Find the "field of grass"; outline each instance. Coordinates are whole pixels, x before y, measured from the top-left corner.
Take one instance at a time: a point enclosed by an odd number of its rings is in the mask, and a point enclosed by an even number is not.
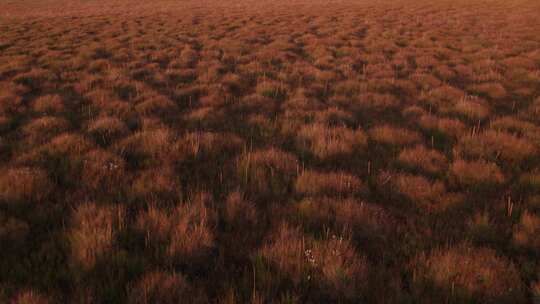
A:
[[[540,2],[535,0],[279,0],[275,1],[69,0],[0,0],[0,303],[540,303]]]

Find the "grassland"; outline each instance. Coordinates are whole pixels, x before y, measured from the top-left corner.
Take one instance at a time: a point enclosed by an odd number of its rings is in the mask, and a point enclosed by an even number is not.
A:
[[[87,0],[0,0],[0,303],[540,303],[540,2],[531,0],[379,1],[358,0],[196,1]]]

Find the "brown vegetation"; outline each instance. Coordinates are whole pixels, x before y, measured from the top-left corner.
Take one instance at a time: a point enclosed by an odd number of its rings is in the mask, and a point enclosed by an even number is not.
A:
[[[29,0],[0,2],[0,303],[532,303],[540,298],[540,22],[540,2],[533,0],[379,0],[173,1],[109,0]]]

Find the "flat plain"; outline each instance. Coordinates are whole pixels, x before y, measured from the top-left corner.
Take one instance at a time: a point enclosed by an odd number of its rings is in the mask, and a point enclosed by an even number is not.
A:
[[[395,0],[166,1],[116,0],[0,0],[0,303],[540,303],[540,1],[527,0]]]

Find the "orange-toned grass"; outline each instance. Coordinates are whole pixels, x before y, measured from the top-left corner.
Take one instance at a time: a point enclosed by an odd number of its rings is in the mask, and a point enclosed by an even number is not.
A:
[[[499,131],[489,130],[477,135],[474,134],[462,137],[456,147],[456,154],[468,157],[477,157],[495,160],[500,160],[512,163],[518,163],[527,159],[533,156],[537,153],[537,149],[532,143],[527,140],[505,132]]]
[[[513,241],[515,245],[521,248],[526,248],[536,252],[540,251],[540,217],[525,210],[522,214],[518,225],[514,228],[513,237]]]
[[[366,188],[363,182],[356,176],[343,172],[321,172],[310,170],[304,170],[298,177],[295,184],[295,188],[297,193],[308,195],[321,195],[321,194],[342,196],[353,195],[360,193],[365,192]]]
[[[472,301],[506,303],[524,303],[524,287],[516,267],[508,260],[490,249],[473,247],[466,242],[449,248],[439,248],[426,255],[421,255],[417,257],[413,291],[424,295],[425,303],[445,299],[453,301],[468,302]]]
[[[327,159],[339,156],[346,156],[350,155],[356,150],[364,148],[367,144],[367,138],[363,131],[359,129],[355,130],[339,126],[333,127],[318,123],[304,126],[299,131],[297,137],[297,143],[300,149],[308,151],[320,159]]]
[[[436,150],[426,148],[425,146],[419,145],[414,147],[405,149],[401,151],[398,157],[398,162],[402,165],[414,169],[419,169],[428,173],[440,173],[444,171],[447,167],[447,158],[441,153]]]
[[[299,167],[297,158],[292,154],[273,148],[244,153],[237,161],[237,173],[242,183],[246,186],[248,191],[265,194],[278,193],[286,191],[289,184],[297,174]]]
[[[0,174],[0,199],[6,203],[25,202],[40,202],[53,192],[53,185],[45,171],[38,168],[22,167],[17,168],[8,168],[2,169],[3,174]]]
[[[389,145],[398,146],[408,145],[420,142],[422,137],[416,132],[401,128],[395,127],[388,125],[382,125],[380,126],[376,126],[369,130],[369,134],[371,139],[378,143]]]
[[[119,231],[124,228],[125,212],[122,206],[105,206],[99,205],[93,202],[78,205],[73,212],[71,230],[70,228],[68,237],[71,245],[71,262],[74,267],[79,267],[85,270],[88,270],[95,266],[96,262],[114,250],[115,239]]]
[[[129,303],[138,304],[160,303],[167,304],[181,303],[189,299],[189,303],[205,303],[206,301],[202,294],[192,287],[185,276],[180,273],[169,273],[161,271],[149,271],[142,276],[131,288],[129,291]]]
[[[467,161],[459,159],[454,161],[450,167],[450,172],[451,174],[450,181],[464,187],[477,187],[494,186],[505,182],[505,177],[499,168],[496,164],[484,161]]]

